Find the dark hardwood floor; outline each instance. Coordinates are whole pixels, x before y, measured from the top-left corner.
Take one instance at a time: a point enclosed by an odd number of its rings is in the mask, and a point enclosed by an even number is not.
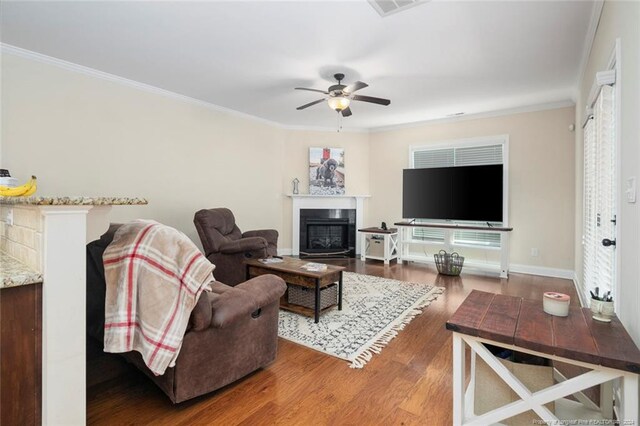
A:
[[[579,303],[572,281],[511,273],[509,280],[465,274],[459,278],[439,276],[432,266],[415,264],[383,266],[382,262],[350,259],[331,262],[348,267],[350,271],[408,281],[432,283],[444,287],[445,292],[408,325],[397,337],[362,369],[351,369],[347,362],[280,339],[278,359],[271,365],[219,391],[173,406],[167,397],[140,372],[116,356],[102,353],[99,345],[91,342],[88,348],[88,424],[155,424],[187,425],[202,424],[229,425],[243,424],[250,425],[274,424],[301,425],[367,425],[371,424],[444,425],[451,424],[452,399],[451,334],[443,326],[471,290],[475,289],[541,300],[544,291],[559,291],[571,295],[573,305]]]

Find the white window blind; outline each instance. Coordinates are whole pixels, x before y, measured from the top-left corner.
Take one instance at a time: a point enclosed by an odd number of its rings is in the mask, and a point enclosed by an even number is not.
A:
[[[432,168],[503,164],[504,147],[503,143],[489,144],[485,143],[473,145],[432,148],[427,147],[413,149],[411,157],[413,168]],[[453,244],[486,247],[500,247],[500,234],[469,231],[456,231],[453,235]],[[427,228],[414,228],[413,238],[437,242],[444,242],[445,231],[441,229]],[[417,220],[417,222],[427,222],[427,220]],[[428,220],[428,222],[440,222],[435,220]],[[496,226],[502,223],[495,223]]]
[[[498,233],[479,232],[469,231],[455,231],[453,237],[454,244],[463,245],[481,246],[490,247],[500,247],[500,234]]]
[[[490,145],[485,145],[442,148],[419,148],[412,151],[413,168],[430,168],[460,166],[503,164],[503,144],[494,144]]]
[[[601,89],[593,107],[593,117],[589,119],[584,129],[584,185],[583,262],[583,295],[587,301],[590,297],[589,291],[599,287],[600,293],[610,291],[615,293],[615,247],[605,247],[602,243],[603,239],[615,240],[616,207],[615,140],[614,88],[605,84]]]
[[[468,147],[454,149],[454,162],[455,166],[463,166],[486,165],[503,164],[503,151],[501,143],[500,145],[495,145]]]
[[[413,152],[413,168],[426,168],[449,167],[454,166],[454,148],[447,148],[445,149],[417,150]]]
[[[588,288],[596,282],[595,252],[596,248],[596,228],[597,218],[595,198],[596,170],[595,117],[591,116],[584,129],[584,176],[583,180],[584,190],[583,208],[584,212],[583,222],[583,263],[584,261],[583,275],[584,287],[582,291],[585,300],[590,300]]]

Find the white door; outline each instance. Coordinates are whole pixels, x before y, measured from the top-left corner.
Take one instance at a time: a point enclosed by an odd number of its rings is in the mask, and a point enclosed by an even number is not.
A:
[[[585,141],[584,210],[585,219],[584,226],[584,294],[589,298],[589,292],[598,287],[600,294],[610,291],[615,298],[616,262],[616,208],[617,204],[616,159],[614,99],[614,90],[612,86],[602,86],[593,108],[593,117],[585,128]]]

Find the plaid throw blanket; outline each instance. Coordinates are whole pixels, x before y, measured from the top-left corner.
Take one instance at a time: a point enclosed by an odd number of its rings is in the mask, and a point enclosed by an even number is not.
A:
[[[136,220],[120,227],[116,233],[113,241],[104,252],[103,259],[105,270],[106,286],[104,352],[120,353],[135,350],[141,353],[148,368],[156,375],[163,375],[167,367],[172,367],[179,353],[190,315],[201,294],[213,279],[212,272],[215,266],[207,260],[187,236],[172,228],[152,221]]]

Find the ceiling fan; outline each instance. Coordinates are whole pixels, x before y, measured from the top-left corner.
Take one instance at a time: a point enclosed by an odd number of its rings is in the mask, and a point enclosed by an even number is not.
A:
[[[351,101],[357,101],[373,103],[386,106],[390,104],[391,100],[380,98],[353,94],[359,90],[368,87],[366,83],[358,81],[349,85],[344,85],[340,83],[345,77],[343,73],[338,73],[333,76],[339,83],[331,86],[326,90],[321,90],[317,89],[296,87],[295,90],[302,90],[322,93],[327,96],[320,99],[301,106],[295,109],[302,110],[314,105],[318,104],[326,100],[330,108],[342,114],[344,118],[352,115],[350,108]]]

